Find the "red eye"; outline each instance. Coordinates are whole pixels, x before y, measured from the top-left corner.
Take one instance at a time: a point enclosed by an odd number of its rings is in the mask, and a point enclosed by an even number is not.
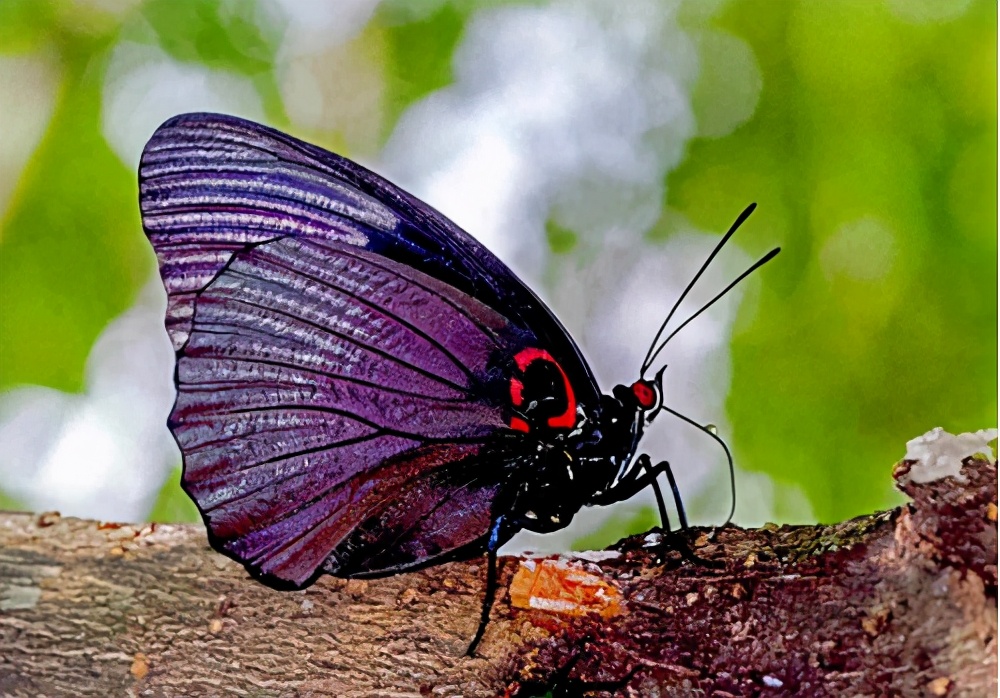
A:
[[[634,383],[631,387],[632,391],[636,398],[640,406],[644,409],[650,409],[655,405],[657,397],[655,390],[651,384],[641,380]]]

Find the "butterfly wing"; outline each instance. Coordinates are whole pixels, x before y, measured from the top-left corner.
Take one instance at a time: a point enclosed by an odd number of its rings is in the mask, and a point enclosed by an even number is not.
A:
[[[168,297],[166,325],[177,352],[178,398],[169,422],[185,458],[184,487],[199,505],[215,546],[270,583],[302,586],[322,568],[342,576],[391,572],[451,556],[480,544],[488,531],[492,505],[524,436],[511,429],[509,368],[520,353],[542,347],[558,361],[579,400],[597,395],[596,386],[574,343],[544,305],[493,255],[437,212],[354,163],[265,127],[230,117],[198,114],[173,118],[156,132],[145,150],[140,168],[140,201],[144,227],[156,251]]]
[[[184,487],[197,502],[217,546],[263,576],[301,586],[341,545],[345,546],[326,569],[342,573],[378,570],[369,559],[412,530],[421,530],[445,502],[460,499],[463,488],[477,495],[474,508],[461,515],[472,525],[415,556],[399,550],[381,563],[404,567],[473,542],[487,531],[492,495],[503,477],[503,467],[482,468],[471,462],[506,429],[502,389],[495,366],[507,362],[510,348],[521,343],[519,333],[491,309],[424,274],[349,245],[325,240],[286,238],[239,251],[198,297],[187,340],[178,357],[176,380],[179,394],[169,422],[185,457]],[[364,544],[354,528],[380,521],[383,527]]]
[[[285,236],[331,239],[364,248],[435,277],[500,312],[512,323],[531,332],[564,369],[581,399],[596,401],[600,392],[582,353],[550,310],[492,253],[440,213],[379,176],[349,160],[265,126],[231,116],[193,112],[169,119],[155,132],[143,152],[140,168],[140,205],[145,230],[156,251],[168,297],[167,328],[177,349],[187,336],[196,293],[210,282],[234,252],[252,244]]]

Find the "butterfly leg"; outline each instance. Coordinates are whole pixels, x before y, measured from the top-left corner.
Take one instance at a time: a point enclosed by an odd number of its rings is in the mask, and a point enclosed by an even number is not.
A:
[[[491,527],[487,545],[487,560],[488,564],[487,571],[486,588],[482,608],[480,622],[474,637],[466,652],[466,656],[475,656],[475,651],[484,634],[490,616],[490,612],[494,601],[497,585],[497,551],[504,541],[502,533],[506,517],[501,514],[493,523]]]
[[[593,501],[599,504],[621,501],[630,498],[646,487],[651,486],[654,490],[663,529],[668,532],[670,528],[664,500],[657,480],[660,473],[666,473],[678,514],[681,530],[687,529],[689,525],[683,503],[669,462],[664,460],[653,467],[650,457],[646,454],[641,454],[636,458],[635,465],[624,478],[601,497],[602,501]]]
[[[591,499],[590,504],[604,505],[629,499],[647,486],[653,487],[661,520],[664,537],[663,541],[669,548],[678,552],[682,559],[701,565],[712,567],[720,567],[718,563],[697,556],[691,549],[686,540],[676,532],[671,531],[664,500],[656,478],[662,473],[667,473],[678,510],[682,530],[688,528],[687,519],[673,475],[668,461],[662,461],[654,466],[647,454],[641,454],[636,459],[634,467],[617,483],[597,497]]]
[[[588,505],[605,505],[627,500],[645,488],[653,485],[660,473],[670,467],[666,460],[652,467],[649,455],[643,454],[638,456],[632,468],[613,486],[590,498]],[[669,529],[664,505],[661,515],[664,520],[664,528]]]
[[[689,528],[686,515],[672,471],[667,461],[663,461],[655,466],[651,466],[648,456],[642,454],[638,460],[640,465],[649,475],[657,502],[665,536],[665,540],[671,548],[677,551],[683,559],[696,564],[711,567],[721,567],[719,563],[699,557],[693,552],[685,539],[677,534]],[[656,476],[660,472],[666,472],[671,488],[677,509],[680,524],[680,528],[678,532],[672,532],[669,527],[664,500]]]
[[[661,522],[661,527],[664,532],[670,532],[671,529],[664,499],[658,481],[649,464],[649,458],[645,456],[645,459],[640,458],[640,465],[648,475],[649,483],[653,489]]]
[[[680,528],[682,530],[689,528],[685,510],[671,467],[667,461],[662,461],[656,468],[661,467],[666,474],[671,489],[678,515]],[[658,487],[654,481],[654,485]]]

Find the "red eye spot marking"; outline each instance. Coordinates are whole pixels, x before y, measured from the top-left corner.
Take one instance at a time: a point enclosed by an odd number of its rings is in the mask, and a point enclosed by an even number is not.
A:
[[[650,384],[641,380],[634,383],[631,387],[632,391],[641,407],[648,410],[652,408],[656,402],[656,394],[654,389]]]
[[[567,401],[566,410],[561,414],[547,419],[550,427],[573,428],[576,423],[576,404],[575,395],[567,375],[559,363],[546,351],[539,348],[529,347],[515,355],[514,360],[520,370],[524,372],[528,365],[537,360],[547,361],[557,367],[562,377]],[[511,385],[512,399],[523,399],[521,392],[523,385],[519,380],[516,398],[514,383],[516,379],[511,379]],[[514,425],[514,418],[511,423],[512,428],[528,431],[526,423],[523,428]],[[519,401],[514,404],[519,405]]]
[[[530,428],[528,424],[522,419],[516,416],[511,418],[510,425],[512,429],[525,432],[529,432]]]
[[[519,369],[523,372],[529,364],[536,360],[543,360],[554,364],[561,369],[553,357],[546,351],[539,348],[529,347],[519,352],[514,358]]]
[[[510,389],[512,402],[514,406],[521,406],[523,402],[523,391],[524,385],[518,378],[511,378],[510,383]]]

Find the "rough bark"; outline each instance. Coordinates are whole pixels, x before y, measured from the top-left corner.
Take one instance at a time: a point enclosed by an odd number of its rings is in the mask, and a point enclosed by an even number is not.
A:
[[[303,592],[278,592],[249,579],[243,568],[209,549],[200,526],[106,524],[45,514],[0,514],[0,694],[17,696],[212,695],[267,696],[468,696],[568,694],[661,695],[997,695],[997,487],[996,462],[967,458],[959,475],[920,484],[910,474],[911,462],[899,463],[893,475],[913,502],[900,508],[830,526],[694,529],[685,535],[697,555],[723,565],[692,564],[658,545],[655,533],[624,540],[607,553],[543,561],[506,558],[502,587],[479,657],[463,656],[477,623],[484,576],[483,561],[450,564],[379,580],[347,581],[325,577]]]

